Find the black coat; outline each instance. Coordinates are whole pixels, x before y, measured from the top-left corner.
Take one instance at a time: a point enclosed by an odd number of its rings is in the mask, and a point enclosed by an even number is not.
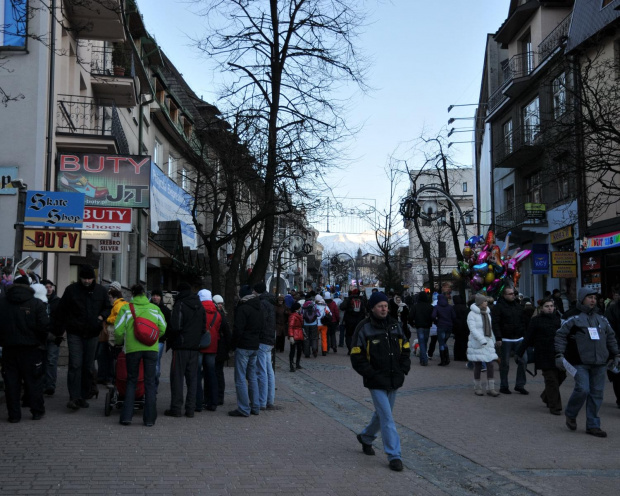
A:
[[[426,301],[421,301],[413,306],[413,308],[409,314],[409,322],[413,327],[418,328],[425,329],[429,329],[433,326],[432,316],[434,308],[432,304]]]
[[[247,299],[242,299],[236,309],[231,349],[234,350],[238,348],[248,350],[258,350],[260,342],[260,335],[264,328],[265,324],[265,320],[263,314],[261,300],[255,296]]]
[[[176,350],[199,350],[199,346],[201,337],[206,331],[206,312],[197,294],[192,293],[189,289],[178,294],[172,311],[170,325],[167,334],[169,334],[167,341],[167,347]]]
[[[158,307],[161,311],[163,315],[166,322],[167,329],[169,329],[171,318],[171,311],[166,304],[165,305],[162,298]],[[158,342],[163,343],[167,340],[168,336],[168,331],[162,335],[161,334]],[[153,304],[156,304],[151,300],[149,301]]]
[[[228,354],[230,350],[232,338],[228,321],[225,315],[220,312],[221,318],[222,319],[220,324],[219,333],[218,349],[216,355],[216,362],[224,363],[228,358]]]
[[[7,347],[27,347],[44,348],[47,337],[47,333],[50,329],[50,322],[47,312],[46,304],[34,297],[34,290],[27,286],[14,284],[8,288],[5,297],[0,298],[0,346]]]
[[[561,326],[561,319],[555,312],[551,314],[546,314],[542,313],[537,316],[532,318],[524,339],[517,351],[517,355],[522,356],[529,347],[533,346],[535,351],[535,368],[538,370],[551,370],[555,369],[555,346],[554,342],[556,333]]]
[[[261,303],[265,324],[263,329],[260,334],[259,339],[261,344],[275,346],[276,325],[275,302],[274,296],[266,292],[259,295],[258,297]]]
[[[496,340],[509,339],[518,339],[523,337],[525,332],[523,308],[519,303],[513,302],[508,302],[501,297],[492,310],[492,326],[494,335]]]
[[[110,315],[111,305],[105,288],[99,284],[93,282],[90,286],[84,286],[80,281],[67,286],[56,311],[54,322],[55,334],[62,335],[65,330],[68,334],[72,334],[87,338],[98,336],[106,319]]]

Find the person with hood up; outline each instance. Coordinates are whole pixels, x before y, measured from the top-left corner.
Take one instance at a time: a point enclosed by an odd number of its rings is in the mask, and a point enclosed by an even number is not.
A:
[[[488,299],[485,295],[479,294],[475,294],[475,303],[471,305],[469,313],[467,317],[467,325],[470,331],[469,335],[467,351],[467,359],[474,364],[474,391],[477,396],[482,396],[481,373],[484,364],[486,364],[487,382],[487,395],[494,397],[500,396],[495,388],[493,364],[498,358],[495,348],[495,337],[493,333],[491,315],[488,305]]]
[[[187,387],[185,402],[185,416],[193,419],[196,406],[197,368],[198,368],[199,348],[202,335],[206,332],[206,313],[198,296],[192,290],[191,285],[183,281],[178,287],[178,292],[172,312],[168,337],[166,341],[166,346],[173,351],[170,373],[171,397],[170,409],[165,410],[164,415],[177,418],[183,415],[183,394],[184,382]]]
[[[10,423],[18,423],[21,419],[21,408],[20,401],[22,381],[25,387],[26,402],[30,407],[33,420],[40,420],[45,413],[43,390],[45,351],[45,344],[50,326],[45,303],[40,299],[35,297],[35,290],[30,287],[30,281],[27,276],[20,276],[7,289],[6,296],[0,299],[0,346],[2,346],[2,370],[5,381],[5,399]],[[44,285],[40,296],[46,299]]]
[[[328,337],[329,327],[332,320],[332,316],[323,297],[319,295],[315,295],[315,305],[318,316],[318,328],[319,338],[321,345],[322,356],[326,356],[329,348]]]
[[[292,304],[288,325],[288,334],[290,342],[290,349],[289,358],[290,372],[294,372],[298,369],[302,369],[300,362],[304,342],[303,319],[301,312],[301,305],[297,302]],[[293,361],[296,353],[296,365]]]
[[[343,302],[340,307],[340,309],[344,314],[343,321],[345,328],[345,342],[348,349],[348,354],[350,355],[352,347],[352,338],[357,326],[365,317],[363,301],[358,288],[354,288],[350,292],[348,297]]]
[[[197,370],[196,411],[200,412],[204,408],[209,411],[216,411],[218,402],[218,382],[215,363],[219,343],[220,329],[222,318],[213,302],[211,290],[203,289],[198,292],[198,296],[206,313],[206,331],[210,333],[211,339],[210,343],[208,347],[200,350],[199,360]]]
[[[259,415],[260,409],[258,384],[256,374],[258,352],[260,341],[260,336],[264,331],[265,322],[262,312],[261,301],[248,285],[243,285],[240,290],[240,301],[236,307],[231,349],[235,351],[235,383],[237,398],[237,409],[227,412],[230,417],[247,417],[251,415]]]
[[[447,344],[448,339],[452,331],[452,329],[456,321],[456,314],[454,308],[449,305],[446,295],[440,294],[437,299],[437,305],[434,309],[432,315],[432,320],[437,324],[437,334],[439,346],[439,351],[441,360],[438,365],[442,366],[446,366],[450,363],[449,350]]]
[[[574,389],[565,408],[566,424],[571,431],[577,430],[576,418],[581,408],[586,404],[586,433],[598,437],[607,437],[607,433],[600,428],[599,411],[603,401],[606,363],[617,369],[620,365],[620,357],[615,333],[606,318],[598,313],[596,291],[584,287],[579,289],[577,307],[565,314],[563,323],[555,336],[556,367],[562,371],[566,370],[565,360],[576,369]]]

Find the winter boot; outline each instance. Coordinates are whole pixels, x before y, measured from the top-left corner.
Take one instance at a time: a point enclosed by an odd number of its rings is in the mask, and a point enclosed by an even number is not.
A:
[[[293,360],[291,359],[289,364],[290,366],[290,372],[294,372],[296,371]]]
[[[474,391],[475,395],[479,396],[483,396],[482,388],[480,380],[474,380]]]
[[[449,365],[450,361],[450,356],[449,349],[446,347],[444,351],[444,357],[445,365]]]
[[[489,379],[487,382],[487,395],[494,397],[496,397],[500,395],[500,393],[496,391],[495,392],[494,386],[495,388],[495,383],[494,379]]]
[[[440,360],[441,360],[439,364],[437,365],[442,366],[443,366],[447,365],[446,358],[446,351],[448,350],[439,350]]]

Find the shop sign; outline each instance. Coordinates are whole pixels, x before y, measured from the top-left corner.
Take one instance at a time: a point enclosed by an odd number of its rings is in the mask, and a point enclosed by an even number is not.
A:
[[[537,275],[548,274],[549,270],[549,257],[548,253],[534,253],[532,258],[533,262],[533,267],[532,274]]]
[[[84,218],[83,229],[107,231],[116,231],[131,232],[132,228],[132,209],[128,208],[91,207],[87,206],[84,209]]]
[[[0,195],[13,195],[17,193],[18,189],[13,187],[10,182],[18,178],[18,167],[0,167]]]
[[[82,230],[82,239],[87,240],[92,240],[111,239],[112,235],[112,231]]]
[[[582,258],[582,271],[588,271],[599,270],[601,267],[601,260],[600,256],[586,256]]]
[[[77,230],[73,231],[61,230],[39,229],[24,229],[23,238],[23,251],[28,252],[47,252],[70,253],[78,253],[80,249],[80,236],[81,232]]]
[[[584,237],[580,249],[581,252],[588,252],[607,249],[616,247],[620,246],[620,232],[613,232],[605,235],[592,237]]]
[[[111,239],[99,241],[99,253],[122,253],[122,241],[120,232],[111,232]]]
[[[577,261],[575,252],[570,252],[556,251],[551,253],[552,257],[552,265],[576,265],[576,261]]]
[[[150,192],[151,156],[93,154],[61,154],[57,163],[56,178],[56,189],[62,191],[83,193],[85,197],[85,204],[89,206],[110,207],[149,208]]]
[[[25,226],[53,227],[72,228],[81,228],[82,226],[84,211],[84,195],[80,193],[54,192],[46,191],[27,191],[24,222]]]
[[[549,233],[550,243],[555,244],[565,241],[574,239],[573,227],[572,225],[556,230]]]
[[[525,203],[525,213],[527,218],[544,218],[546,211],[546,204],[532,203]]]
[[[552,265],[552,278],[577,278],[577,265]]]

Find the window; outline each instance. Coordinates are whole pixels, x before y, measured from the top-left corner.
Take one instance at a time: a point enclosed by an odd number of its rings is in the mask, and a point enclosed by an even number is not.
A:
[[[167,174],[169,178],[173,178],[176,176],[177,168],[177,159],[171,154],[170,153],[168,160],[168,169]]]
[[[533,145],[535,140],[538,135],[540,129],[539,106],[539,98],[536,97],[522,109],[523,127],[523,142],[527,145]]]
[[[526,178],[527,202],[532,203],[542,203],[542,172],[539,171],[533,174]]]
[[[15,49],[26,49],[27,19],[27,0],[0,0],[0,25],[2,28],[0,31],[0,48]]]
[[[558,118],[565,113],[566,109],[566,77],[564,72],[557,77],[552,80],[553,107],[554,118]]]
[[[163,166],[163,146],[161,142],[156,138],[155,137],[155,142],[153,152],[153,160],[159,167]]]
[[[439,258],[446,258],[447,256],[447,245],[445,241],[439,241],[439,247],[438,254]]]
[[[474,217],[472,213],[469,213],[465,215],[465,223],[468,225],[473,225],[474,221]]]
[[[188,191],[189,182],[189,178],[188,175],[189,171],[183,167],[179,173],[180,178],[179,178],[181,185],[180,183],[181,188],[185,191]]]
[[[522,76],[530,74],[534,67],[533,53],[532,49],[531,34],[528,32],[520,41],[521,49],[521,53],[523,58],[521,61],[522,67],[517,72],[516,77]]]
[[[512,185],[507,188],[504,191],[505,205],[506,211],[511,210],[515,205],[515,196],[514,185],[513,187]]]
[[[512,120],[509,120],[503,124],[503,133],[505,152],[506,155],[512,153],[513,143],[513,138],[512,134],[513,130]]]
[[[467,182],[463,182],[462,186],[462,190],[464,193],[467,192]]]
[[[430,243],[426,241],[422,241],[421,243],[423,252],[423,256],[431,256],[430,245]]]

